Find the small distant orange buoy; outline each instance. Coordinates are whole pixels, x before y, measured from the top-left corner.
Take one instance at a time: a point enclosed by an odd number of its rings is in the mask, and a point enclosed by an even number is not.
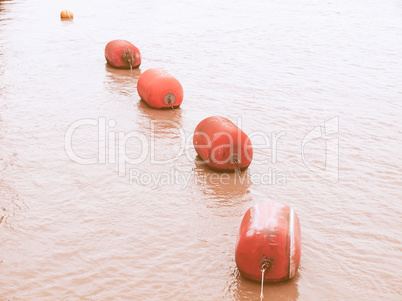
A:
[[[245,214],[242,221],[237,239],[235,255],[236,264],[242,275],[252,280],[261,281],[262,277],[262,269],[265,269],[264,274],[264,281],[273,282],[280,282],[290,279],[295,276],[299,266],[301,255],[301,233],[299,219],[293,209],[286,205],[275,202],[263,202],[257,204],[249,209]]]
[[[63,10],[60,14],[61,19],[71,19],[71,20],[73,19],[73,15],[72,11],[68,10]]]
[[[137,90],[139,95],[149,106],[160,109],[163,108],[175,108],[180,106],[182,102],[183,98],[183,90],[182,86],[179,81],[164,70],[152,68],[147,70],[139,77],[137,85]]]
[[[113,40],[106,45],[105,50],[105,57],[107,62],[112,66],[116,68],[123,69],[138,68],[141,63],[141,55],[139,49],[131,43],[127,41],[123,40]]]
[[[225,171],[232,172],[238,169],[243,170],[247,169],[251,163],[253,155],[253,150],[251,142],[249,138],[244,132],[228,119],[223,117],[216,116],[212,117],[208,117],[199,123],[195,130],[193,138],[193,144],[197,153],[211,169],[219,171]]]

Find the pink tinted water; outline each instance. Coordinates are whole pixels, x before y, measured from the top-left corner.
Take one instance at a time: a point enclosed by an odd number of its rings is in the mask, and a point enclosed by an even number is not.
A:
[[[118,0],[112,1],[21,1],[0,1],[0,300],[259,300],[260,286],[239,276],[234,259],[235,240],[242,216],[251,205],[263,201],[278,201],[292,206],[300,218],[302,230],[302,252],[301,267],[295,278],[287,283],[264,286],[265,300],[400,300],[401,294],[401,150],[402,6],[401,1],[306,1],[138,1]],[[201,119],[219,114],[239,124],[250,135],[255,148],[254,162],[240,179],[233,174],[220,180],[196,161],[190,135]],[[155,111],[140,102],[135,88],[140,73],[154,66],[165,69],[182,83],[185,95],[182,107],[174,111]],[[139,70],[115,70],[106,66],[103,51],[107,42],[119,38],[129,40],[141,50],[143,62]],[[126,155],[135,158],[143,155],[143,160],[119,165],[110,143],[120,133],[134,135],[126,142]],[[75,162],[66,151],[66,131],[78,120],[95,123],[99,126],[83,125],[74,132],[71,145],[78,157],[95,159],[98,163],[85,165]],[[74,12],[74,22],[60,22],[59,12],[67,8]]]

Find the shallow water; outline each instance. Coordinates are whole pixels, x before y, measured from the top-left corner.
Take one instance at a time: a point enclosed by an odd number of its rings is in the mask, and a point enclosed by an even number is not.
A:
[[[295,278],[287,283],[264,286],[265,300],[401,300],[401,183],[401,146],[402,6],[400,1],[256,1],[142,1],[117,0],[112,2],[68,1],[69,8],[74,12],[74,22],[60,22],[59,14],[66,4],[58,1],[40,0],[36,1],[0,1],[0,300],[104,300],[108,299],[155,300],[259,300],[260,286],[242,278],[236,268],[234,254],[237,232],[243,215],[250,206],[260,201],[278,201],[292,206],[300,218],[302,230],[302,256],[300,269]],[[202,119],[213,115],[223,115],[238,124],[253,140],[255,155],[253,163],[240,179],[233,173],[220,183],[213,173],[197,162],[190,135]],[[153,67],[163,68],[181,81],[185,95],[182,107],[172,111],[155,111],[139,101],[135,86],[142,71]],[[120,38],[133,42],[141,50],[143,62],[139,70],[114,70],[106,65],[103,52],[107,42]],[[68,150],[70,145],[79,158],[95,158],[96,163],[86,165],[75,162]],[[81,120],[84,124],[75,130],[69,144],[68,131]]]

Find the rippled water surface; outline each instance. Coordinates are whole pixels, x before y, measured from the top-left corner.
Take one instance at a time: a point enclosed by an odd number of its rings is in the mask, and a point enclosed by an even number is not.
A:
[[[234,262],[235,241],[242,216],[250,206],[262,201],[278,201],[292,206],[300,218],[302,230],[302,256],[300,269],[295,278],[286,283],[265,286],[265,300],[401,300],[402,158],[401,154],[402,48],[402,2],[397,0],[259,1],[156,1],[87,1],[13,0],[0,3],[0,300],[259,300],[260,286],[241,277]],[[225,116],[243,128],[254,144],[254,161],[240,178],[232,173],[220,184],[212,172],[197,162],[190,135],[201,120],[212,115]],[[152,110],[139,100],[135,85],[142,71],[153,67],[163,68],[181,81],[185,96],[181,108],[173,111]],[[143,63],[138,70],[115,70],[106,65],[104,55],[105,44],[114,39],[128,39],[141,50]],[[74,11],[74,22],[61,22],[59,14],[66,7]],[[69,137],[69,132],[81,119],[82,123]],[[96,160],[80,165],[78,158]]]

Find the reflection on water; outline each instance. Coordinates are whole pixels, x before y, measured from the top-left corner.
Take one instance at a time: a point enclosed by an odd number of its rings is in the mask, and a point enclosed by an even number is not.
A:
[[[8,107],[4,100],[7,94],[7,88],[6,81],[1,80],[5,71],[4,42],[5,40],[2,23],[11,19],[7,17],[8,10],[8,6],[13,2],[9,1],[0,1],[0,228],[6,228],[10,230],[14,229],[13,224],[16,216],[20,211],[28,208],[24,201],[13,186],[11,179],[6,176],[16,163],[18,166],[18,157],[17,153],[8,153],[6,145],[4,142],[7,138],[7,125],[3,120],[3,115],[7,113]],[[2,261],[0,256],[0,258],[0,264]]]
[[[185,147],[187,136],[183,129],[182,116],[182,112],[181,108],[159,110],[151,107],[143,100],[138,100],[135,105],[138,109],[138,116],[137,123],[141,132],[148,134],[149,140],[155,147],[155,151],[160,151],[164,152],[169,150],[165,145],[170,145],[173,147],[171,151],[178,155],[181,149]],[[139,98],[138,93],[137,96]]]
[[[261,288],[261,284],[257,282],[250,281],[241,275],[237,268],[233,272],[231,276],[231,280],[232,282],[228,285],[226,294],[233,300],[259,300],[255,297],[260,295]],[[297,273],[294,278],[284,283],[264,284],[264,300],[294,301],[299,299],[298,283],[299,273]]]
[[[194,161],[195,167],[195,183],[198,190],[213,202],[219,201],[217,205],[222,206],[234,206],[238,201],[251,191],[249,189],[251,182],[250,175],[248,169],[240,173],[236,172],[230,173],[220,173],[209,169],[199,156],[197,156]]]
[[[141,74],[141,68],[136,68],[131,71],[129,70],[112,68],[109,64],[105,64],[106,75],[105,82],[105,86],[110,93],[117,93],[122,95],[127,96],[133,97],[133,101],[137,100],[135,96],[137,93],[137,81]]]
[[[0,179],[0,227],[5,227],[11,230],[14,230],[13,223],[14,223],[14,219],[19,212],[23,210],[29,209],[29,208],[24,201],[12,187],[12,186],[6,183],[4,179]],[[2,173],[5,170],[1,170]]]
[[[11,154],[11,156],[7,155],[2,147],[0,150],[0,227],[5,227],[12,230],[14,229],[13,225],[16,215],[20,212],[29,208],[23,199],[19,194],[14,187],[13,183],[10,179],[5,176],[10,173],[10,169],[13,169],[18,159],[18,154],[16,153]],[[2,123],[0,118],[0,146],[5,138],[2,135]]]
[[[182,127],[181,121],[182,117],[182,111],[181,107],[176,108],[172,109],[156,109],[149,106],[145,101],[141,100],[140,99],[140,98],[137,93],[138,100],[139,99],[137,104],[140,115],[144,120],[153,121],[168,121],[177,123]]]

